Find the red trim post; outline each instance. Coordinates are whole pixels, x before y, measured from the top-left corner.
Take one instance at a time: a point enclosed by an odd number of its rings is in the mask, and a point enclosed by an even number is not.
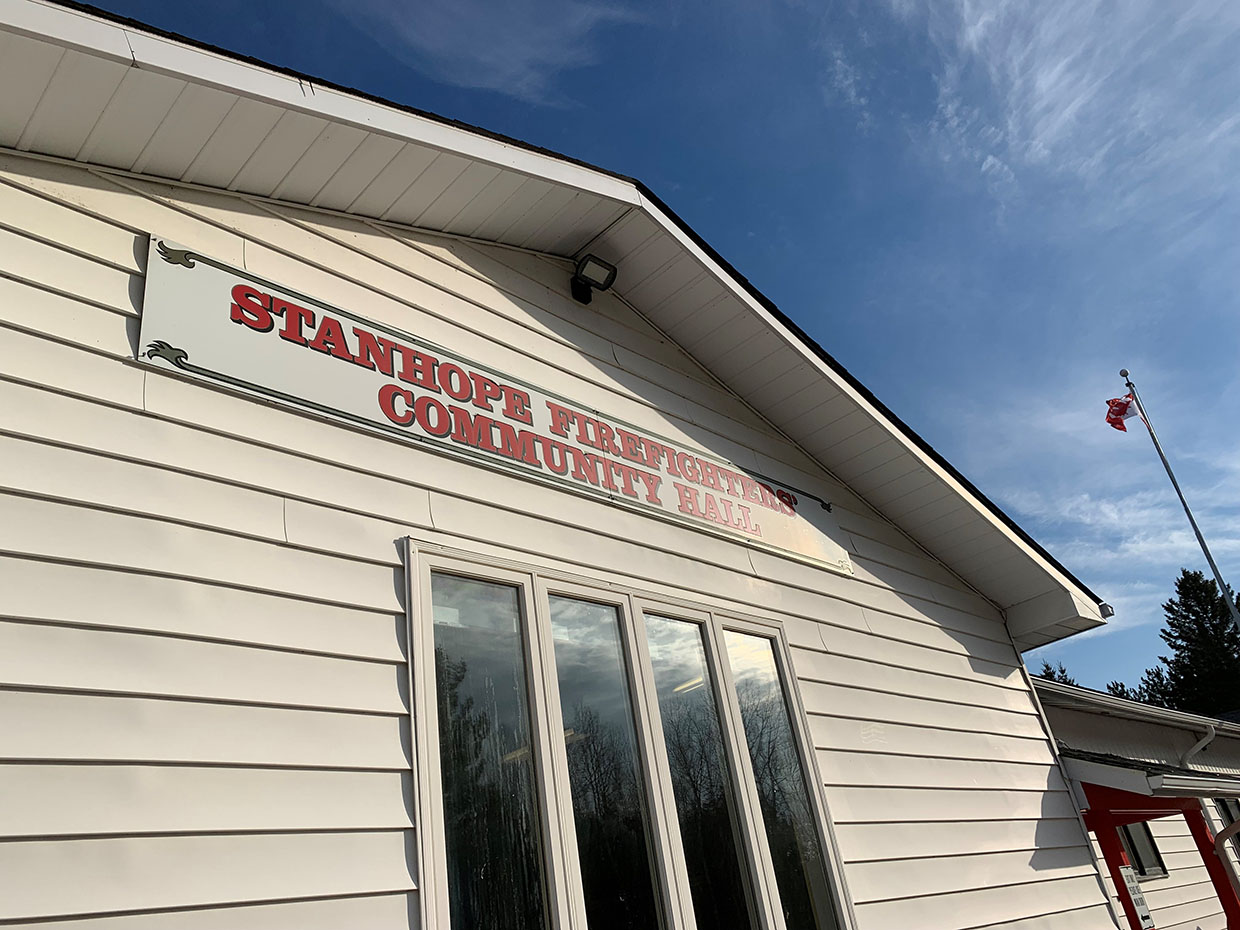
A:
[[[1118,834],[1116,821],[1108,810],[1091,809],[1083,814],[1087,828],[1093,832],[1097,838],[1119,901],[1124,912],[1131,930],[1142,930],[1142,925],[1120,868],[1129,864]]]
[[[1232,886],[1226,868],[1219,860],[1214,843],[1214,836],[1207,823],[1200,807],[1193,809],[1185,809],[1183,813],[1215,889],[1226,916],[1228,930],[1240,930],[1240,900]]]

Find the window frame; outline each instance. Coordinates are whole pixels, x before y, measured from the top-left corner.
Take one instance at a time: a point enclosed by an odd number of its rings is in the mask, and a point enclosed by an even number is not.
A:
[[[1134,823],[1117,825],[1117,831],[1126,855],[1139,881],[1164,878],[1169,874],[1148,821],[1139,821]],[[1131,832],[1133,828],[1142,828],[1156,860],[1152,866],[1144,862],[1137,853]]]
[[[518,586],[538,797],[549,928],[553,930],[585,930],[587,924],[568,769],[567,749],[556,728],[562,720],[548,597],[561,595],[617,608],[626,678],[632,700],[642,786],[645,791],[658,903],[666,930],[699,930],[695,920],[648,644],[641,623],[647,613],[700,624],[719,715],[731,785],[737,804],[742,859],[753,891],[752,911],[758,930],[786,930],[736,691],[723,638],[725,629],[761,636],[771,642],[814,819],[814,828],[825,856],[835,920],[840,930],[854,930],[856,923],[834,832],[782,621],[741,611],[717,609],[712,596],[654,593],[600,577],[405,537],[403,549],[413,803],[416,812],[417,882],[423,926],[450,926],[447,871],[430,575],[435,572]]]

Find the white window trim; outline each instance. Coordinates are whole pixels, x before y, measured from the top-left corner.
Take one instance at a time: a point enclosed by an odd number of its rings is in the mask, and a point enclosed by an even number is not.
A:
[[[836,920],[841,930],[855,930],[857,923],[793,665],[782,622],[743,611],[713,609],[709,598],[653,593],[582,574],[404,537],[404,553],[413,799],[416,813],[417,877],[422,927],[450,926],[447,865],[441,785],[430,577],[433,570],[515,585],[521,589],[522,622],[530,634],[522,637],[527,670],[537,789],[540,793],[548,912],[553,930],[586,930],[586,916],[570,797],[566,748],[552,730],[552,722],[561,720],[557,682],[550,672],[554,656],[550,620],[546,613],[548,594],[561,594],[616,606],[620,614],[626,673],[637,719],[637,735],[651,826],[657,838],[652,852],[669,930],[710,930],[696,925],[648,648],[636,625],[645,612],[703,624],[708,664],[723,702],[721,721],[741,823],[742,854],[757,900],[752,903],[760,930],[785,930],[778,890],[731,670],[722,642],[722,631],[730,629],[758,635],[771,640],[821,846],[826,856]]]

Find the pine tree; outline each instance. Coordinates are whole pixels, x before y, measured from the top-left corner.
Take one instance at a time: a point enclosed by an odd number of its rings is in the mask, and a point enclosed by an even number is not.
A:
[[[1139,685],[1132,689],[1120,682],[1111,682],[1106,688],[1111,694],[1155,705],[1214,717],[1240,708],[1240,635],[1232,621],[1229,609],[1215,582],[1207,579],[1202,572],[1184,569],[1175,583],[1175,597],[1163,604],[1167,624],[1159,634],[1172,651],[1170,656],[1160,656],[1161,665],[1146,670]],[[1236,597],[1229,587],[1226,597]]]
[[[1041,671],[1038,673],[1038,677],[1063,684],[1077,686],[1078,682],[1069,675],[1062,660],[1053,667],[1049,661],[1044,660]]]

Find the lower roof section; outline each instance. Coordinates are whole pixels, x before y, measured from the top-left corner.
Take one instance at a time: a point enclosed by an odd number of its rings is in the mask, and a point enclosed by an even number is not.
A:
[[[33,0],[8,0],[0,15],[0,147],[451,234],[571,259],[592,252],[620,268],[615,291],[741,398],[903,532],[1004,612],[1018,648],[1039,646],[1103,623],[1110,609],[769,301],[641,183],[525,144],[215,49],[86,7]]]

